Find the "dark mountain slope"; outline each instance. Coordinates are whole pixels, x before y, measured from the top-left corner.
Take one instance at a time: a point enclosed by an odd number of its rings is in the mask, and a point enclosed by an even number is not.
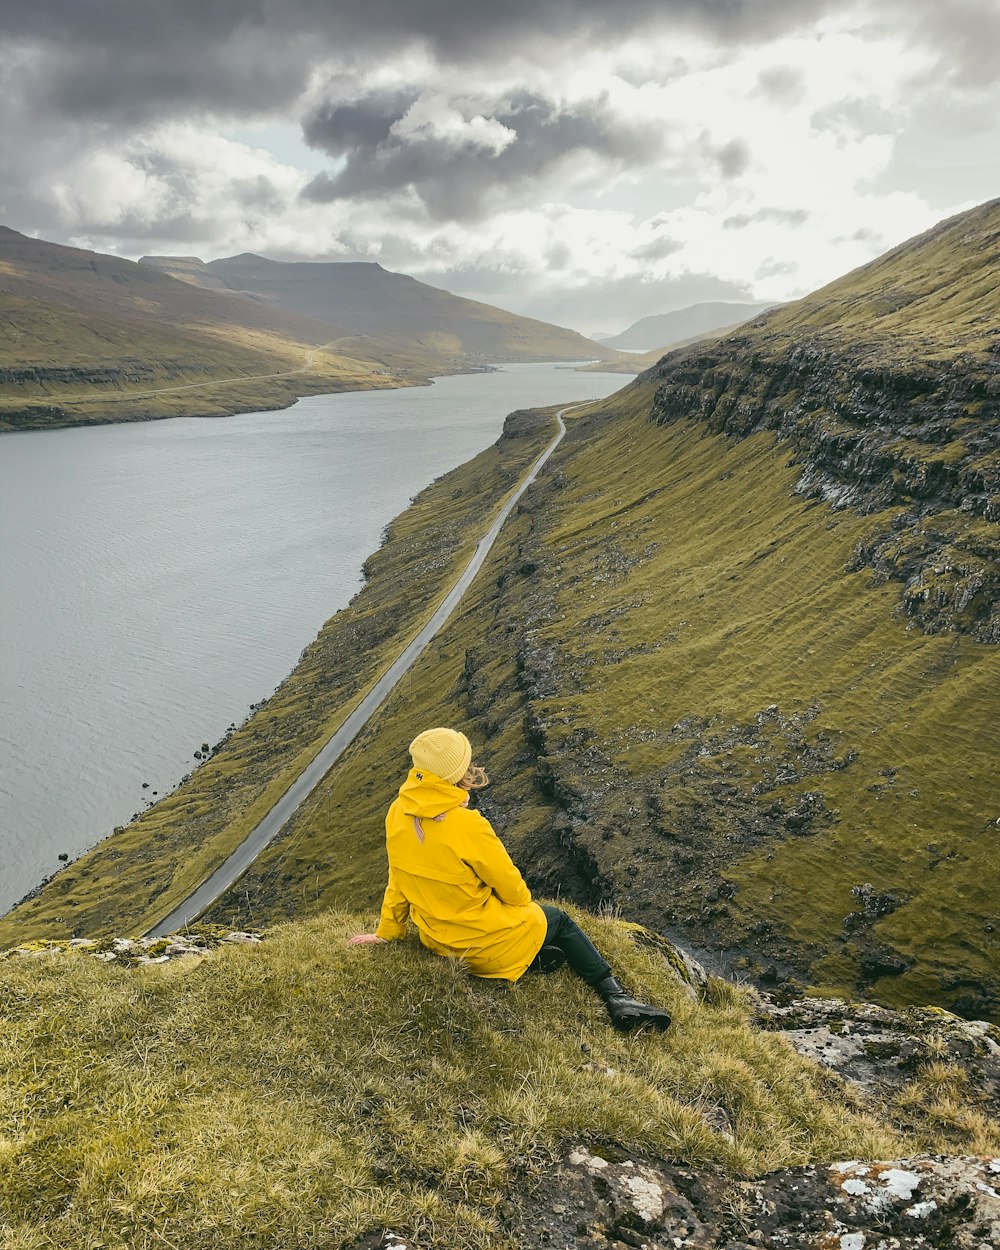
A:
[[[78,310],[91,318],[132,316],[137,322],[153,322],[165,326],[223,329],[228,327],[278,334],[291,341],[314,344],[350,332],[336,322],[268,306],[257,300],[228,298],[181,282],[151,267],[117,257],[46,242],[0,226],[0,291]]]
[[[590,359],[614,355],[577,333],[456,296],[402,274],[391,272],[374,263],[277,262],[248,253],[203,264],[194,258],[145,257],[140,264],[155,267],[191,283],[250,294],[272,307],[346,324],[359,333],[382,335],[417,343],[432,341],[437,347],[444,340],[452,351],[489,360]]]

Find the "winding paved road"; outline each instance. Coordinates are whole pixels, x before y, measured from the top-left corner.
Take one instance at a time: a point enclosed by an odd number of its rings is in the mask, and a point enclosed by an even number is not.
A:
[[[506,520],[567,432],[562,415],[578,403],[562,408],[556,415],[558,432],[524,477],[478,545],[469,562],[445,598],[424,626],[377,681],[328,741],[236,850],[171,913],[145,933],[146,937],[161,937],[176,932],[193,921],[232,886],[277,835],[361,730],[449,618],[483,564]]]

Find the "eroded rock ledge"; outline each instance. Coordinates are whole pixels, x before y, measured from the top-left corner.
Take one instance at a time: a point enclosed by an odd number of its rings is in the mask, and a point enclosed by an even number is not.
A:
[[[958,355],[948,361],[871,361],[872,350],[808,340],[778,346],[760,334],[731,336],[718,344],[684,349],[667,355],[651,374],[659,383],[650,418],[659,425],[694,417],[711,431],[741,438],[766,430],[787,441],[800,472],[799,493],[868,514],[886,513],[886,518],[857,549],[853,568],[871,567],[877,583],[892,580],[904,583],[899,610],[928,633],[960,631],[985,642],[1000,643],[1000,421],[1000,356]]]
[[[0,959],[42,957],[64,955],[81,955],[126,967],[165,963],[176,959],[205,956],[219,944],[258,944],[264,940],[264,935],[258,932],[232,930],[219,926],[200,924],[184,932],[160,938],[134,938],[118,937],[103,939],[38,940],[1,952]]]
[[[655,1160],[625,1157],[578,1145],[550,1170],[536,1189],[512,1205],[512,1230],[517,1245],[565,1250],[744,1250],[752,1246],[827,1250],[989,1250],[1000,1237],[1000,1159],[932,1156],[874,1162],[847,1161],[780,1170],[755,1181],[733,1182]]]

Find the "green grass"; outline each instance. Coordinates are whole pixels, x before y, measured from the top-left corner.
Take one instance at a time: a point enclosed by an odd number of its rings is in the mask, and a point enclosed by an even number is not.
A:
[[[766,434],[729,446],[688,426],[657,434],[625,420],[577,450],[565,470],[573,485],[553,496],[545,518],[545,544],[559,552],[563,568],[584,571],[576,586],[554,569],[551,624],[539,626],[539,640],[557,651],[558,689],[534,707],[538,718],[553,722],[547,736],[566,790],[587,777],[587,764],[556,722],[566,714],[597,735],[587,746],[606,756],[618,790],[657,799],[658,815],[604,842],[608,819],[588,839],[627,911],[635,905],[650,922],[665,910],[656,895],[684,875],[678,862],[666,870],[673,835],[715,854],[717,873],[739,889],[719,930],[744,940],[754,925],[769,921],[799,952],[811,952],[812,978],[839,989],[856,987],[858,949],[840,945],[841,921],[854,907],[850,887],[870,881],[907,901],[876,925],[877,938],[914,964],[902,977],[881,979],[874,993],[888,1003],[954,1001],[952,977],[996,986],[996,950],[983,926],[1000,911],[1000,884],[982,869],[991,861],[996,819],[992,748],[1000,677],[999,649],[954,636],[925,637],[893,617],[897,591],[844,571],[871,520],[802,503],[789,492],[796,475]],[[761,833],[747,845],[739,825],[754,786],[767,784],[759,801],[793,804],[802,792],[822,793],[833,823],[806,837]],[[803,726],[747,748],[734,747],[732,727],[748,727],[771,704]],[[775,776],[806,749],[844,766],[780,783]],[[604,572],[613,541],[627,570],[621,576]],[[647,882],[629,882],[629,871],[648,854]],[[629,467],[636,462],[660,467],[636,481]],[[676,732],[672,726],[693,715],[698,727]],[[620,618],[609,615],[622,599],[634,606]],[[624,657],[608,664],[609,649]]]
[[[797,1056],[778,1036],[751,1029],[742,993],[719,983],[704,1003],[693,1002],[631,925],[580,916],[628,984],[670,1007],[676,1023],[667,1034],[623,1038],[610,1029],[598,998],[567,973],[525,978],[514,988],[479,982],[410,941],[379,948],[347,948],[344,939],[371,918],[332,913],[308,922],[274,928],[262,947],[219,948],[208,957],[128,970],[69,953],[8,959],[0,968],[4,1036],[0,1103],[0,1235],[7,1250],[163,1250],[257,1250],[338,1245],[363,1231],[385,1228],[449,1250],[507,1248],[497,1214],[500,1202],[567,1143],[612,1144],[742,1176],[815,1160],[897,1156],[920,1145],[941,1145],[951,1131],[908,1137],[862,1110],[840,1084]],[[722,1106],[735,1126],[733,1141],[713,1130],[705,1116]],[[928,1098],[927,1083],[906,1095],[911,1106]]]
[[[830,344],[860,349],[873,359],[896,360],[908,365],[923,359],[932,367],[946,366],[958,357],[969,363],[995,344],[1000,327],[1000,198],[943,222],[862,267],[803,298],[773,310],[760,329],[735,334],[750,341],[782,340],[790,345],[815,336]]]
[[[315,353],[310,371],[299,373],[312,346],[274,334],[229,326],[182,327],[94,317],[75,310],[20,299],[5,293],[0,296],[0,328],[4,333],[3,365],[43,370],[38,379],[0,382],[0,430],[58,428],[71,425],[157,419],[173,416],[224,416],[238,412],[287,407],[300,395],[351,390],[380,389],[425,383],[432,372],[450,372],[455,365],[434,352],[359,340]],[[44,372],[48,365],[76,373],[56,380]],[[284,373],[292,376],[261,378],[266,373]]]

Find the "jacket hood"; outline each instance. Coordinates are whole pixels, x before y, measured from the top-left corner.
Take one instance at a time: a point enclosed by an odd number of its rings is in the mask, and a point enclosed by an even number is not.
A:
[[[398,792],[404,814],[421,818],[433,818],[454,808],[464,805],[469,797],[467,791],[425,770],[412,768]]]

